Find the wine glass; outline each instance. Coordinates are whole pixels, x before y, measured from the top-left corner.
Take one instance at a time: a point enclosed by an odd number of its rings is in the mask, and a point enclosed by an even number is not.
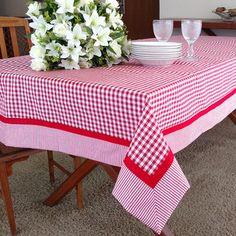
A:
[[[188,45],[187,57],[184,58],[184,60],[191,61],[196,61],[197,59],[194,55],[193,45],[200,35],[202,27],[202,21],[200,20],[182,20],[181,22],[181,26],[182,34],[185,40],[187,41]]]
[[[173,31],[173,20],[153,20],[153,31],[155,36],[158,41],[163,42],[167,42],[171,36]]]

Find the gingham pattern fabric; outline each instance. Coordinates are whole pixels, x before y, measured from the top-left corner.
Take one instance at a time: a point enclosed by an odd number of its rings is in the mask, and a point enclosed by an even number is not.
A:
[[[196,62],[178,62],[167,68],[149,68],[143,67],[133,61],[124,65],[114,66],[110,68],[99,68],[86,70],[72,71],[33,72],[29,67],[29,57],[21,57],[1,61],[0,66],[0,116],[5,118],[22,120],[27,119],[40,125],[42,121],[48,124],[58,124],[57,129],[62,125],[92,132],[94,138],[101,138],[105,135],[114,138],[113,141],[120,140],[125,140],[127,144],[131,143],[127,157],[146,174],[154,176],[159,171],[161,166],[165,166],[166,159],[171,156],[171,152],[163,136],[163,132],[187,121],[227,95],[235,89],[236,85],[235,77],[236,55],[234,50],[236,43],[235,38],[220,38],[202,37],[196,43],[195,48],[200,60]],[[182,41],[178,36],[174,41]]]
[[[128,152],[127,156],[131,158],[131,160],[141,168],[143,168],[149,175],[153,175],[157,170],[160,163],[164,161],[170,151],[170,150],[165,140],[163,135],[158,126],[158,123],[155,116],[152,112],[152,108],[147,104],[146,104],[136,131]]]

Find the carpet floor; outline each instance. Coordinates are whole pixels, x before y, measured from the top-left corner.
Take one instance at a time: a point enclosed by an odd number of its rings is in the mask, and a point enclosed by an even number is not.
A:
[[[75,192],[73,191],[56,206],[51,208],[43,205],[43,201],[53,189],[49,182],[46,155],[42,153],[34,156],[27,161],[15,165],[13,176],[9,178],[19,236],[65,236],[140,236],[153,236],[151,230],[127,213],[114,198],[111,194],[113,184],[109,178],[100,168],[96,168],[84,181],[84,193],[85,209],[77,209],[75,201]],[[226,119],[211,130],[204,134],[184,150],[176,154],[178,160],[191,185],[191,187],[174,213],[168,223],[169,226],[176,236],[209,236],[236,235],[236,126],[228,119]],[[0,236],[10,235],[4,207],[2,201],[0,201]],[[63,154],[59,153],[55,153],[56,159],[70,168],[72,168],[72,159]],[[65,177],[57,171],[57,184],[59,184]]]

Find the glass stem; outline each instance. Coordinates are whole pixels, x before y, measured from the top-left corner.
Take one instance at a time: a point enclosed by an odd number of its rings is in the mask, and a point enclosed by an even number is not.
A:
[[[194,54],[193,45],[193,43],[189,43],[188,48],[188,52],[187,56],[188,58],[192,58]]]

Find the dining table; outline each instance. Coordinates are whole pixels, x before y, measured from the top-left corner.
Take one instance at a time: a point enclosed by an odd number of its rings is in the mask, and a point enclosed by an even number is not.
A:
[[[161,234],[168,220],[190,186],[174,154],[185,148],[202,134],[220,122],[234,111],[236,107],[236,38],[230,37],[217,37],[201,36],[194,44],[195,54],[199,60],[193,61],[178,60],[167,67],[154,67],[142,66],[135,58],[115,66],[75,70],[33,71],[30,67],[30,56],[23,56],[0,60],[0,141],[6,145],[11,146],[57,151],[83,157],[87,160],[66,179],[44,202],[51,207],[58,202],[88,173],[99,163],[103,163],[109,166],[120,167],[112,194],[127,211],[149,227],[157,234]],[[188,45],[181,36],[173,36],[170,41],[182,43],[184,56]]]

